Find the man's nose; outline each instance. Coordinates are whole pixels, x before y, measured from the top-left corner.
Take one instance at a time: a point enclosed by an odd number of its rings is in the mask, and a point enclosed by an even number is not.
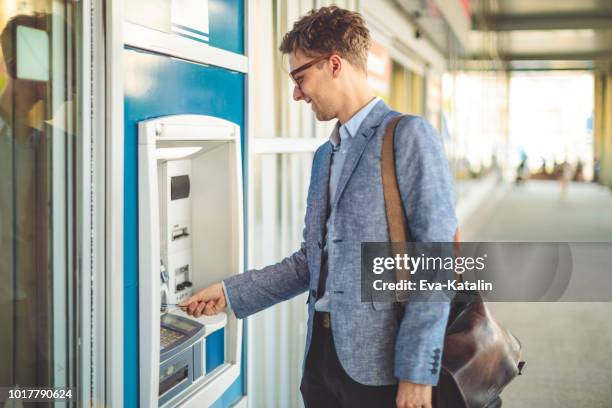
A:
[[[296,101],[300,101],[300,100],[304,99],[304,94],[302,93],[300,88],[296,85],[294,85],[293,95],[293,99]]]

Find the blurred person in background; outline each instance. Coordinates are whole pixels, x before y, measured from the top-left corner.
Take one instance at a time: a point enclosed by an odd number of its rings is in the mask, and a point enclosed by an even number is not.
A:
[[[524,149],[521,147],[520,156],[520,162],[518,168],[517,166],[517,171],[515,183],[516,185],[520,185],[523,182],[529,178],[529,170],[527,164],[528,160],[528,156]]]
[[[574,174],[573,167],[569,162],[567,158],[559,165],[558,177],[560,185],[560,199],[565,200],[567,196],[567,192],[569,184],[572,179]]]
[[[582,182],[585,181],[584,172],[584,166],[582,160],[579,159],[576,165],[575,174],[574,172],[573,180],[578,182]]]

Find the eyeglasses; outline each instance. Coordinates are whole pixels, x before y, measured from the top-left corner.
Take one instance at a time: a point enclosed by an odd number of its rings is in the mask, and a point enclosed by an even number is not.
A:
[[[301,91],[301,86],[297,79],[296,79],[295,75],[308,69],[318,63],[331,57],[334,54],[329,54],[314,59],[298,67],[290,72],[289,74],[291,78],[297,88]]]

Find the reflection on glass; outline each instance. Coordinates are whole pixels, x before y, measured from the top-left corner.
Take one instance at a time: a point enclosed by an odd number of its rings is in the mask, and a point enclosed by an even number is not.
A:
[[[75,386],[75,367],[72,360],[75,353],[74,323],[68,319],[74,315],[72,293],[75,275],[67,266],[72,264],[73,244],[67,237],[72,233],[68,221],[76,217],[71,211],[74,176],[69,173],[73,152],[69,135],[74,135],[74,108],[68,103],[74,90],[72,66],[73,51],[65,46],[74,43],[65,20],[72,13],[72,2],[34,1],[23,0],[17,5],[0,0],[1,51],[0,68],[0,283],[0,386]],[[61,112],[62,118],[53,117],[54,112]],[[53,123],[62,123],[61,129]]]

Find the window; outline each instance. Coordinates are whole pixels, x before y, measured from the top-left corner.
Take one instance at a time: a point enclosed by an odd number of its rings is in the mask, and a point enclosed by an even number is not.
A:
[[[79,204],[75,194],[77,177],[76,160],[77,117],[76,106],[76,42],[73,30],[76,26],[73,2],[23,0],[19,2],[0,1],[1,48],[0,63],[0,325],[2,332],[0,339],[0,386],[75,387],[77,382],[77,302],[78,284],[76,248],[76,223]]]

